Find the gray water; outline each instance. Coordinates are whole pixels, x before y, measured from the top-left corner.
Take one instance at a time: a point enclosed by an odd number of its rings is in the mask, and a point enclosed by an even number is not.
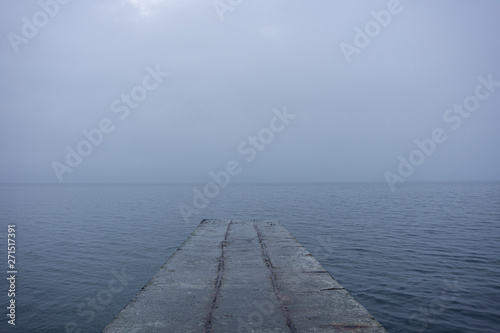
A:
[[[193,185],[0,185],[1,238],[0,247],[5,259],[3,275],[7,277],[7,224],[16,224],[17,267],[16,296],[16,327],[12,329],[5,318],[0,324],[0,332],[99,332],[142,287],[194,229],[202,218],[247,219],[279,219],[335,278],[391,332],[500,332],[500,182],[466,182],[462,183],[406,183],[393,193],[383,183],[379,183],[229,185],[186,223],[180,212],[178,204],[192,205]],[[8,282],[2,278],[0,304],[4,310],[7,305]]]

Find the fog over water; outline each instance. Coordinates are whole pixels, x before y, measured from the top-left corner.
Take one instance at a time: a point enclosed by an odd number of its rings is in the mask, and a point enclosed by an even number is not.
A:
[[[1,284],[0,306],[5,308],[14,297],[4,292],[15,283],[17,327],[22,332],[99,332],[132,298],[204,218],[227,219],[279,219],[337,280],[391,332],[498,332],[499,323],[500,143],[500,46],[498,42],[500,1],[325,0],[303,1],[275,0],[39,0],[35,1],[2,1],[0,7],[0,147],[0,255],[7,255],[8,231],[15,236],[16,278]],[[0,322],[0,333],[14,325]],[[110,291],[110,281],[122,283]]]
[[[1,4],[0,93],[0,182],[205,182],[210,171],[223,170],[229,160],[237,160],[244,169],[234,180],[238,182],[295,181],[375,181],[428,180],[499,179],[500,97],[500,48],[495,35],[500,29],[498,1],[375,1],[232,1],[203,1],[145,0],[67,1],[43,0],[39,2],[5,2]],[[283,110],[296,117],[283,130],[269,132],[274,109]],[[237,150],[242,146],[259,154],[247,165],[251,153]]]

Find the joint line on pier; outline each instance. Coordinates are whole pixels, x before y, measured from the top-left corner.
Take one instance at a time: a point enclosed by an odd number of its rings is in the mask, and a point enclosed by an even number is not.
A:
[[[291,319],[291,317],[283,301],[283,299],[279,292],[276,275],[273,268],[272,263],[268,255],[265,243],[263,239],[262,233],[258,227],[256,223],[254,225],[262,252],[262,255],[267,266],[270,271],[271,275],[271,280],[274,291],[279,302],[283,314],[286,320],[286,323],[289,328],[291,333],[296,333],[295,327]]]
[[[206,318],[205,328],[204,333],[212,333],[212,318],[216,303],[219,292],[221,285],[224,272],[225,249],[227,244],[229,231],[233,221],[231,220],[227,228],[224,239],[221,243],[221,255],[219,259],[216,284],[215,285],[215,290],[210,310]]]

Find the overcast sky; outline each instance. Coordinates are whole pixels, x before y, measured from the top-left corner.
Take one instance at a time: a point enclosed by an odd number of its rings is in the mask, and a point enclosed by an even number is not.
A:
[[[0,182],[207,182],[209,172],[225,169],[228,161],[236,160],[242,171],[233,179],[238,182],[333,181],[385,181],[386,171],[399,176],[400,156],[417,164],[411,174],[401,177],[410,180],[500,179],[500,82],[499,5],[497,0],[471,1],[398,1],[265,0],[89,0],[3,1],[0,6],[1,51],[0,106]],[[426,152],[412,154],[418,147],[414,140],[427,141]],[[452,106],[467,102],[470,110],[454,111]],[[428,143],[437,128],[441,142]],[[94,143],[83,134],[84,129],[93,134]],[[249,135],[258,137],[252,145]]]

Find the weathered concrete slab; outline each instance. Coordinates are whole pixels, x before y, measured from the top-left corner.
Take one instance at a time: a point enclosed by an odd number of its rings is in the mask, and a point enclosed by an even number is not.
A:
[[[245,220],[203,220],[196,229],[142,289],[105,329],[104,333],[139,332],[274,332],[350,332],[379,333],[387,331],[340,285],[336,282],[314,257],[277,221]]]

